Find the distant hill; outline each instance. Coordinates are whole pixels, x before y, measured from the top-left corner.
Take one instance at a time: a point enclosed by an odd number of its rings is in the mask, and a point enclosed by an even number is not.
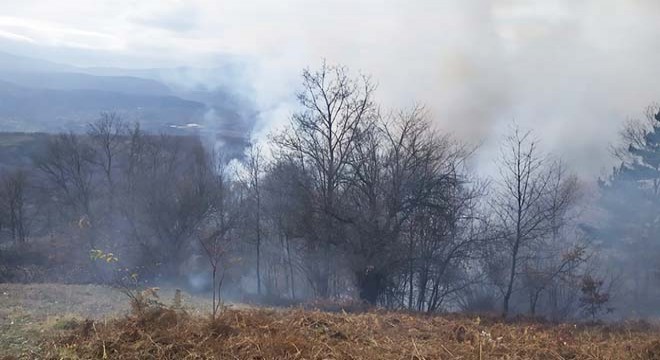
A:
[[[4,52],[0,52],[0,68],[4,71],[37,71],[44,72],[75,71],[77,68],[73,66],[61,64],[45,60],[38,59],[11,54]]]
[[[60,90],[99,90],[113,92],[119,92],[127,94],[156,95],[173,95],[171,90],[163,84],[154,80],[125,76],[96,76],[82,73],[64,72],[38,72],[16,71],[6,71],[0,70],[0,80],[27,87]]]
[[[140,121],[144,128],[150,130],[164,130],[167,125],[183,125],[194,122],[203,117],[206,110],[205,104],[172,96],[158,96],[131,94],[109,91],[87,89],[63,90],[32,88],[21,86],[5,81],[0,81],[0,122],[3,131],[45,131],[49,132],[81,129],[88,123],[99,117],[99,112],[106,111],[117,112],[128,120]]]
[[[156,132],[167,132],[181,134],[200,133],[222,145],[227,150],[233,153],[242,153],[257,115],[250,96],[238,90],[245,89],[235,77],[239,70],[229,67],[219,67],[211,69],[177,68],[128,69],[114,68],[87,68],[55,63],[50,61],[0,52],[0,131],[37,132],[83,131],[86,124],[98,118],[102,111],[114,111],[130,122],[139,121],[145,130]]]

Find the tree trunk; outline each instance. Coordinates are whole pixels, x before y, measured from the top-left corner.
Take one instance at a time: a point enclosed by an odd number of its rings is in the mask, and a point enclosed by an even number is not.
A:
[[[295,300],[296,297],[295,292],[294,275],[292,261],[290,249],[290,244],[289,240],[288,235],[285,235],[285,239],[287,256],[287,260],[289,269],[290,283],[292,300]]]
[[[410,237],[409,248],[409,283],[408,306],[411,311],[413,308],[413,296],[414,278],[414,274],[413,251],[413,243],[412,236]]]
[[[513,249],[512,256],[512,263],[506,292],[503,301],[503,306],[502,317],[505,318],[508,316],[509,310],[509,304],[511,296],[513,291],[513,287],[515,279],[515,275],[517,264],[517,258],[519,247],[519,241],[516,242]]]
[[[357,273],[357,282],[360,299],[372,305],[376,305],[378,300],[384,289],[384,278],[382,274],[371,268],[367,268]]]
[[[257,285],[257,293],[260,297],[261,295],[261,278],[260,273],[261,275],[260,266],[260,238],[259,231],[257,236],[256,253],[256,265]]]

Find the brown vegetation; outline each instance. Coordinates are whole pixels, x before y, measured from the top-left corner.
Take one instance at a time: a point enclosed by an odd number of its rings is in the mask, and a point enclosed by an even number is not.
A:
[[[129,301],[121,291],[105,286],[89,285],[42,284],[0,284],[0,358],[11,356],[22,359],[41,358],[37,355],[44,345],[43,340],[46,336],[56,335],[61,331],[70,330],[87,319],[101,321],[121,316],[130,310]],[[184,294],[179,296],[183,307],[193,316],[201,316],[201,310],[210,308],[210,303],[207,299]],[[160,296],[168,300],[176,298],[176,290],[167,288],[160,290]]]
[[[104,323],[87,321],[79,323],[65,336],[61,336],[46,348],[45,358],[106,359],[656,359],[660,358],[660,344],[657,329],[649,325],[633,324],[586,326],[568,324],[554,325],[529,322],[505,323],[496,320],[462,316],[429,316],[377,311],[355,314],[300,310],[288,310],[280,311],[259,309],[227,310],[214,321],[166,308],[158,308],[139,316],[132,316]]]
[[[119,291],[100,286],[37,284],[30,285],[2,284],[0,288],[0,359],[104,359],[181,359],[550,359],[660,359],[660,328],[653,324],[633,322],[610,325],[553,324],[521,318],[503,323],[499,317],[457,315],[427,315],[377,310],[355,302],[333,303],[327,300],[307,303],[304,307],[288,309],[225,308],[214,322],[209,317],[210,301],[169,289],[160,290],[158,299],[147,293],[142,298],[156,300],[138,311],[134,307],[130,316],[121,315],[129,311],[129,302]]]

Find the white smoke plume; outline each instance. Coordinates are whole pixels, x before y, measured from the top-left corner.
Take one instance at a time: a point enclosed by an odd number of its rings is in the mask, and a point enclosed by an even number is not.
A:
[[[474,143],[484,141],[479,159],[486,164],[501,133],[513,119],[523,127],[534,128],[546,147],[562,156],[580,175],[595,175],[612,165],[606,145],[615,140],[617,131],[626,118],[640,114],[646,105],[660,98],[660,49],[655,45],[660,34],[660,3],[654,0],[418,0],[252,1],[230,0],[219,1],[201,0],[93,1],[71,0],[59,2],[30,0],[0,3],[0,41],[5,50],[47,57],[51,60],[87,66],[121,66],[128,67],[185,66],[208,68],[228,59],[243,66],[242,76],[231,83],[252,97],[258,107],[257,137],[285,121],[294,105],[294,94],[302,67],[317,67],[323,58],[372,75],[379,85],[378,95],[385,109],[409,106],[415,102],[426,104],[440,127]],[[181,82],[210,83],[219,80],[194,72],[194,77],[177,79]]]

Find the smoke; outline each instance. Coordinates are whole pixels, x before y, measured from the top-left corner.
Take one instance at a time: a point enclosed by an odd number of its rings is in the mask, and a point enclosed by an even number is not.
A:
[[[348,30],[359,34],[366,30],[376,37],[359,36],[326,53],[343,55],[341,61],[372,73],[380,84],[379,94],[385,107],[399,107],[418,101],[428,105],[440,127],[472,142],[486,141],[480,153],[481,163],[490,164],[502,131],[508,131],[507,124],[514,120],[522,126],[535,129],[547,148],[565,158],[576,172],[591,176],[610,164],[606,145],[614,139],[622,121],[639,113],[658,96],[658,74],[654,66],[660,53],[651,47],[659,30],[653,14],[657,13],[658,4],[648,1],[559,1],[550,6],[544,1],[468,1],[464,2],[437,2],[425,6],[391,7],[376,12],[386,18],[382,22]]]
[[[4,20],[0,21],[0,38],[6,49],[52,55],[51,59],[82,65],[143,67],[183,65],[207,69],[229,59],[243,68],[227,78],[205,71],[177,73],[177,83],[231,84],[229,88],[250,98],[258,110],[253,128],[258,139],[284,123],[295,105],[295,93],[302,67],[316,67],[323,58],[372,75],[379,85],[378,96],[384,110],[409,106],[415,102],[427,105],[439,127],[473,143],[484,142],[477,160],[487,168],[500,136],[512,119],[523,127],[535,129],[547,150],[558,153],[582,176],[597,175],[612,164],[606,146],[613,141],[623,121],[642,112],[646,105],[658,99],[660,49],[653,46],[660,31],[659,2],[652,0],[520,0],[316,1],[290,0],[286,3],[267,1],[152,1],[130,2],[69,0],[55,4],[33,0],[20,5],[0,4]],[[113,39],[111,46],[95,49],[95,42],[75,34],[93,31],[95,37]]]

